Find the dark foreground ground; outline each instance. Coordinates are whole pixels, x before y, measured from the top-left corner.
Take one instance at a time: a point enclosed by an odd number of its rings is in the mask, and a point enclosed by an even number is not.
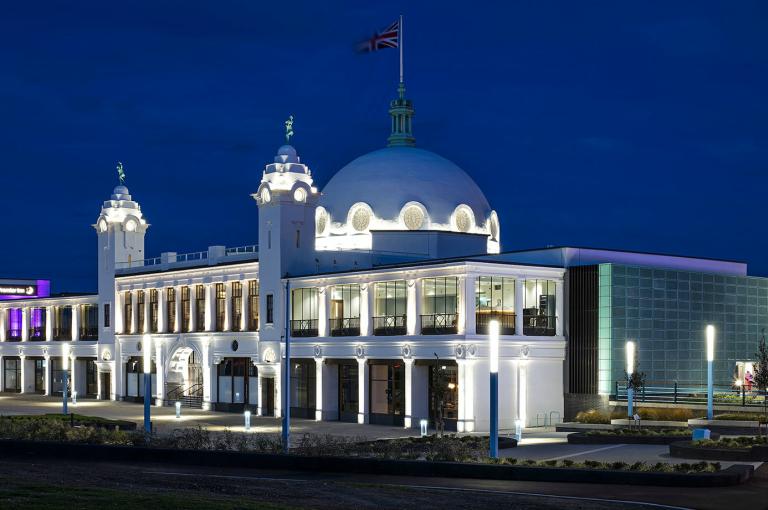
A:
[[[150,464],[134,465],[23,458],[3,458],[0,451],[0,509],[116,509],[129,508],[133,510],[176,509],[291,509],[295,508],[340,509],[396,508],[401,509],[457,508],[576,509],[632,509],[659,508],[659,504],[674,507],[705,509],[746,508],[753,510],[768,508],[768,470],[761,468],[758,479],[744,486],[719,489],[686,489],[600,485],[441,479],[361,475],[323,474],[278,471],[206,468]],[[657,504],[651,505],[635,503],[641,501]]]

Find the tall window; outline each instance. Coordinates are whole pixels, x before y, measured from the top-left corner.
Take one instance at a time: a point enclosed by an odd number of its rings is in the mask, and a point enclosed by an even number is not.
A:
[[[103,315],[104,325],[105,328],[109,328],[111,325],[111,303],[105,303],[103,307],[104,317]]]
[[[318,288],[300,288],[292,290],[291,329],[291,335],[298,337],[310,337],[318,335]]]
[[[406,335],[407,286],[405,279],[395,281],[375,283],[375,290],[373,326],[374,335]]]
[[[4,373],[3,390],[9,392],[21,392],[21,362],[20,358],[10,358],[6,356],[3,359],[4,367]]]
[[[486,276],[482,276],[476,279],[475,287],[476,309],[476,329],[478,334],[487,334],[489,321],[498,320],[500,328],[500,333],[506,335],[515,335],[515,280],[511,278]]]
[[[300,359],[292,360],[290,365],[291,367],[290,373],[291,383],[290,387],[291,393],[291,415],[301,418],[314,418],[316,403],[316,372],[314,360]]]
[[[7,328],[6,341],[20,341],[22,338],[22,308],[10,308],[7,313]]]
[[[137,293],[137,318],[138,320],[137,333],[142,333],[146,332],[145,325],[145,295],[143,290],[139,290]]]
[[[37,307],[35,308],[31,308],[29,320],[28,339],[31,341],[45,340],[46,320],[46,309],[41,307]]]
[[[132,332],[133,314],[133,305],[132,294],[129,290],[124,293],[124,311],[123,334],[129,334]]]
[[[360,284],[335,285],[331,291],[330,314],[330,331],[332,336],[360,336]]]
[[[182,317],[181,332],[190,332],[191,307],[190,298],[190,289],[187,285],[181,288],[181,309]]]
[[[215,331],[224,331],[225,327],[225,317],[226,295],[225,283],[217,283],[215,286],[216,299],[215,304]]]
[[[266,297],[266,320],[267,324],[274,324],[274,295],[270,293]]]
[[[149,306],[150,320],[149,329],[151,333],[158,333],[158,293],[157,289],[151,289],[149,292]]]
[[[79,322],[79,326],[80,340],[84,340],[88,341],[93,340],[98,340],[98,305],[91,304],[80,305]]]
[[[62,341],[67,341],[72,340],[72,310],[71,306],[58,306],[54,308],[53,327],[53,340]]]
[[[555,335],[556,327],[556,297],[555,282],[551,280],[526,280],[524,283],[524,335],[532,335],[551,336]]]
[[[239,282],[232,282],[231,287],[232,296],[231,303],[231,318],[230,331],[242,331],[242,307],[243,303],[242,292],[242,284]]]
[[[422,303],[421,328],[422,334],[449,334],[457,332],[458,288],[458,277],[439,277],[437,278],[427,278],[422,280]]]
[[[195,331],[205,331],[205,309],[206,301],[205,294],[206,294],[204,285],[196,285],[195,290],[196,318],[195,316]]]
[[[166,331],[171,332],[176,332],[176,291],[174,287],[170,287],[166,289]]]
[[[248,282],[248,331],[257,331],[259,327],[259,308],[260,304],[259,297],[259,282],[256,280],[252,280]]]

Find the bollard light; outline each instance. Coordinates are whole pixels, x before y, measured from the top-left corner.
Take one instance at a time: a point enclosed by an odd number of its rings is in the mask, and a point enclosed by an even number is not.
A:
[[[71,402],[74,407],[77,403],[77,391],[75,390],[72,391],[72,396],[71,398],[72,402]]]
[[[428,434],[428,420],[426,419],[421,419],[420,422],[420,429],[421,437],[426,437]]]
[[[175,403],[176,419],[180,419],[181,417],[181,403],[182,402],[178,401]]]
[[[251,411],[247,409],[244,413],[244,417],[245,423],[244,425],[245,431],[250,431],[251,427]]]
[[[515,422],[515,438],[518,442],[521,441],[522,437],[522,420],[518,419]]]
[[[493,320],[489,322],[489,352],[490,390],[489,394],[490,398],[490,415],[489,419],[490,437],[490,449],[489,454],[491,458],[498,459],[498,380],[499,358],[499,324],[498,320]]]

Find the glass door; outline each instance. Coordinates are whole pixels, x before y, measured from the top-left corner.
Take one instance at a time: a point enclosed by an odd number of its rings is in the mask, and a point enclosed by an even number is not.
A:
[[[358,375],[359,373],[357,361],[352,363],[344,363],[338,365],[339,375],[339,421],[357,423],[359,410],[358,403],[359,392],[358,389]]]
[[[392,425],[399,426],[404,425],[404,396],[405,378],[404,363],[399,360],[396,361],[372,362],[369,369],[370,387],[370,412],[369,423],[374,424]]]

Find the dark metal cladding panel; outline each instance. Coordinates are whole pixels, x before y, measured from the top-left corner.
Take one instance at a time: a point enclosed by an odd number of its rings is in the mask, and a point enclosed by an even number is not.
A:
[[[598,388],[598,344],[599,270],[597,265],[568,268],[568,281],[569,303],[568,307],[569,319],[568,374],[568,393],[591,394],[597,394]]]

